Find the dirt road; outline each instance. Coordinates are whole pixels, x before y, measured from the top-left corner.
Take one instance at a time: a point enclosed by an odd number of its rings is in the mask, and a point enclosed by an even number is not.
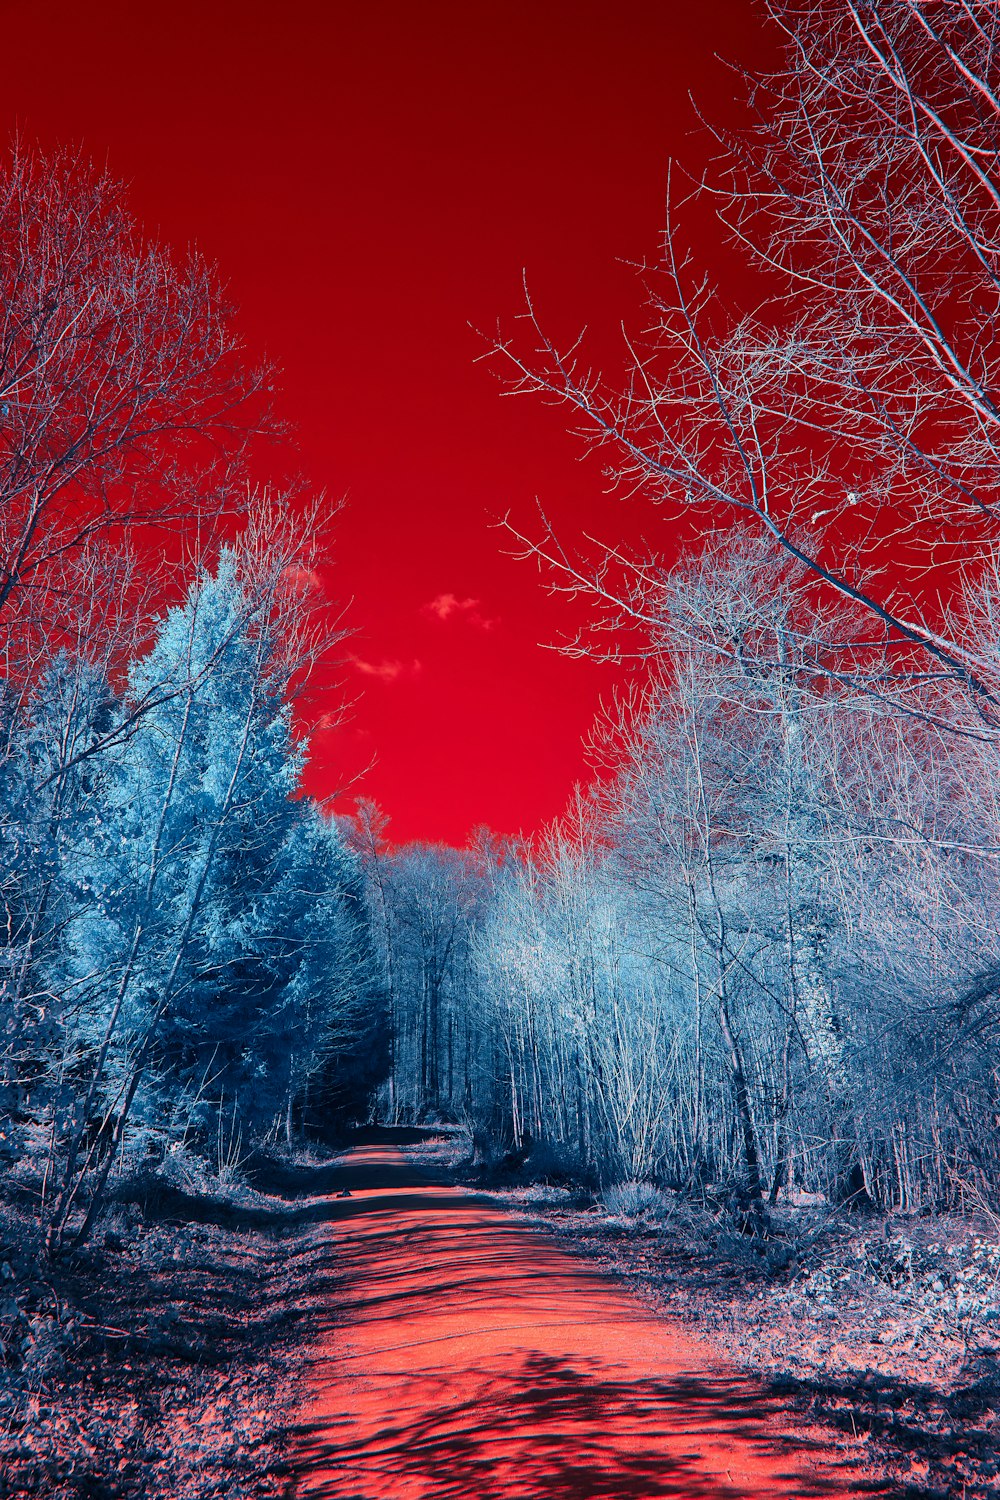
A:
[[[692,1500],[856,1494],[839,1455],[805,1432],[788,1430],[793,1420],[780,1402],[720,1364],[675,1326],[656,1319],[619,1286],[591,1272],[583,1261],[536,1237],[489,1199],[429,1180],[389,1144],[357,1148],[344,1159],[338,1180],[351,1190],[326,1228],[344,1283],[310,1372],[310,1397],[301,1410],[293,1445],[294,1494],[304,1500],[498,1500],[502,1497],[687,1497]]]

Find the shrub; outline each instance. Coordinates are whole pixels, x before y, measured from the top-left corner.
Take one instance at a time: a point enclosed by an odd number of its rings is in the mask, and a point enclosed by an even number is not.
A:
[[[626,1182],[609,1187],[603,1194],[602,1201],[608,1212],[615,1216],[630,1218],[667,1218],[673,1210],[673,1203],[670,1196],[650,1183],[642,1182]]]

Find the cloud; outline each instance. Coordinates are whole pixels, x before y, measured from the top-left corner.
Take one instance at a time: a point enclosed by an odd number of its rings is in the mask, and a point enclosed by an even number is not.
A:
[[[480,609],[481,601],[476,598],[462,599],[452,593],[442,593],[423,607],[425,612],[435,616],[442,621],[455,617],[461,618],[467,623],[479,629],[490,630],[498,621],[484,617]]]
[[[305,593],[322,590],[322,581],[319,575],[315,570],[295,565],[290,565],[284,569],[281,576],[283,581],[290,590],[297,593]]]
[[[409,663],[386,659],[376,663],[369,662],[355,656],[352,663],[364,675],[376,678],[386,683],[393,683],[404,677],[416,677],[421,672],[421,662],[415,659]]]

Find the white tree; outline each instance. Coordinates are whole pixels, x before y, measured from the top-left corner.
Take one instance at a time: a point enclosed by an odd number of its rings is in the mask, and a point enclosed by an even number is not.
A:
[[[769,14],[786,39],[779,70],[750,87],[751,126],[725,140],[720,175],[700,189],[703,207],[717,206],[751,264],[738,271],[749,301],[734,311],[682,248],[682,229],[672,217],[666,231],[662,276],[651,291],[651,333],[629,343],[632,375],[623,391],[604,385],[576,350],[563,352],[547,338],[529,302],[534,349],[504,338],[497,348],[515,367],[517,388],[553,397],[571,407],[585,436],[607,452],[609,472],[628,494],[652,497],[661,514],[769,537],[833,596],[861,608],[879,642],[878,671],[857,677],[886,699],[907,707],[916,675],[932,674],[962,687],[961,699],[937,707],[967,732],[997,732],[1000,685],[978,642],[943,616],[938,595],[920,584],[931,565],[954,586],[996,542],[998,381],[995,309],[1000,286],[1000,18],[990,0],[950,0],[932,9],[914,0],[811,0],[801,5],[775,0]],[[650,625],[647,564],[610,548],[593,565],[574,561],[552,535],[524,543],[559,569],[565,586],[591,593],[617,619]]]

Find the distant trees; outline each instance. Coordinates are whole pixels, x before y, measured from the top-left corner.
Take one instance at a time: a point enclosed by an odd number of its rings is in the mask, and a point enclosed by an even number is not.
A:
[[[368,904],[392,1019],[391,1064],[385,1086],[385,1108],[390,1118],[424,1118],[439,1113],[467,1117],[472,1105],[475,1048],[474,1019],[470,1006],[470,949],[481,893],[476,862],[471,854],[439,845],[416,843],[390,851],[381,840],[385,822],[372,803],[361,802],[352,840],[361,851],[367,876]]]
[[[594,826],[580,823],[552,830],[537,850],[509,863],[497,883],[496,898],[474,948],[481,1023],[493,1037],[491,1090],[478,1102],[477,1119],[482,1134],[509,1147],[535,1141],[565,1168],[586,1176],[637,1175],[649,1170],[668,1102],[669,1062],[653,1045],[662,1020],[663,995],[651,992],[639,958],[645,937],[636,912],[610,874]]]
[[[619,765],[616,777],[543,836],[491,863],[400,851],[389,858],[407,873],[394,899],[411,910],[466,911],[461,944],[443,947],[449,1033],[462,1039],[460,1068],[439,1071],[433,1100],[424,1089],[429,1014],[418,961],[421,941],[399,962],[396,1104],[405,1119],[436,1112],[469,1122],[482,1148],[530,1155],[536,1171],[592,1180],[651,1179],[682,1189],[738,1188],[759,1199],[807,1189],[832,1200],[907,1208],[993,1201],[1000,1156],[996,1055],[1000,1034],[997,751],[994,741],[957,738],[941,728],[953,683],[924,683],[921,715],[892,715],[856,685],[839,615],[819,612],[809,580],[767,549],[720,542],[658,579],[660,666],[643,696],[621,710],[608,735]],[[967,604],[979,618],[981,594]]]

